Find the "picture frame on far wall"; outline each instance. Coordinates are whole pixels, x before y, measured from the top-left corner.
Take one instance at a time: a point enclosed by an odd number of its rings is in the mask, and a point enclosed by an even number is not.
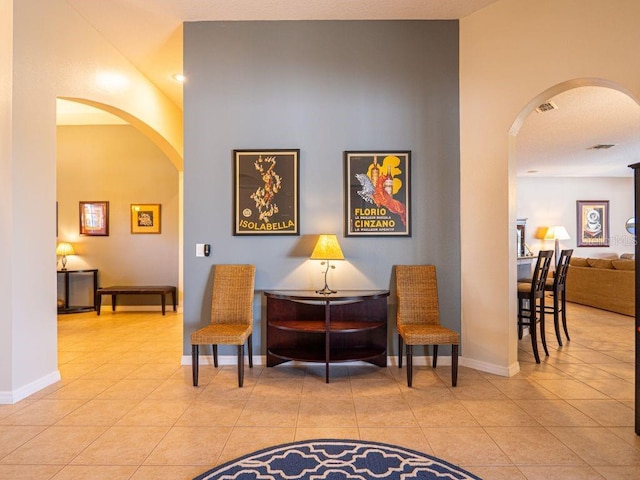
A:
[[[79,234],[85,236],[109,236],[109,201],[79,201]]]
[[[411,192],[410,183],[411,151],[376,151],[344,151],[344,236],[384,236],[411,237]]]
[[[233,235],[300,235],[299,202],[299,149],[250,149],[250,150],[233,150],[234,180],[233,223]]]
[[[131,204],[131,234],[161,234],[161,204]]]
[[[609,218],[609,200],[577,200],[577,247],[610,247]]]

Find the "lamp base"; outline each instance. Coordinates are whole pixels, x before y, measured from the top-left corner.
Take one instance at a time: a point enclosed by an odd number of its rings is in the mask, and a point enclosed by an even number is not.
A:
[[[321,290],[316,290],[315,293],[323,295],[328,295],[332,294],[337,293],[337,291],[329,289],[327,285],[325,285],[325,287]]]

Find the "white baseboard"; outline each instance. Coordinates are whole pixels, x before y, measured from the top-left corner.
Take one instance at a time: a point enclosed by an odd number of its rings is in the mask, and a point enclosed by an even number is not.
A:
[[[519,364],[517,363],[507,368],[495,365],[459,357],[459,366],[464,366],[488,373],[509,377],[514,375],[519,372]],[[237,365],[237,355],[218,355],[218,366]],[[432,357],[428,356],[414,356],[413,361],[414,365],[419,366],[430,366],[432,363]],[[210,355],[199,355],[199,365],[213,365],[213,357]],[[253,355],[254,365],[266,366],[266,357],[263,355]],[[438,356],[438,365],[449,366],[452,364],[450,356]],[[191,355],[182,355],[181,365],[192,365],[192,359]],[[398,357],[396,355],[387,357],[387,366],[397,366],[397,361]],[[364,362],[341,362],[342,365],[359,364]],[[291,362],[296,365],[304,364],[306,362]]]
[[[13,404],[61,380],[60,372],[57,370],[39,379],[17,389],[12,391],[0,391],[0,404]]]

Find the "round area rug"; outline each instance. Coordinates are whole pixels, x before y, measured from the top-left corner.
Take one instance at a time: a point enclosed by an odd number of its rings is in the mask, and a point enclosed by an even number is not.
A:
[[[435,479],[482,479],[447,462],[423,453],[396,446],[372,442],[349,440],[322,440],[304,441],[280,445],[261,450],[216,467],[198,476],[193,480],[281,480],[286,479],[307,480],[358,480],[381,479],[401,480],[416,479],[424,480]]]

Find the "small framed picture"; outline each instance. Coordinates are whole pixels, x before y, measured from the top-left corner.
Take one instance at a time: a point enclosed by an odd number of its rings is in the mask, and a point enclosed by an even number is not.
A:
[[[85,236],[109,236],[109,201],[81,201],[79,204],[79,234]]]
[[[161,233],[161,204],[131,204],[131,234],[157,234]]]
[[[610,247],[609,220],[609,201],[578,201],[577,202],[577,247]]]
[[[234,150],[234,190],[233,235],[300,235],[299,218],[299,149],[278,150],[274,149],[261,149],[259,150]]]
[[[411,151],[344,151],[345,166],[344,181],[345,208],[344,219],[344,236],[411,236],[410,165]]]

